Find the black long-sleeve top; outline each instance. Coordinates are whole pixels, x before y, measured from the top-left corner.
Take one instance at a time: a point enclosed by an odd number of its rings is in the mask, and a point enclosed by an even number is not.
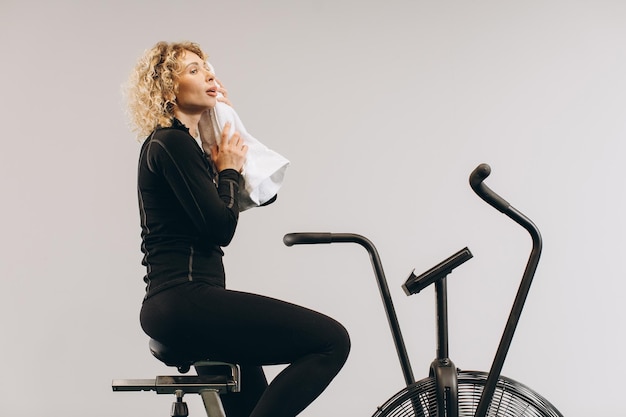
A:
[[[216,175],[212,165],[186,127],[176,120],[171,128],[158,128],[144,143],[141,150],[138,171],[138,193],[142,233],[143,263],[148,270],[144,280],[147,284],[146,298],[162,290],[188,281],[201,280],[223,287],[225,284],[222,247],[228,245],[233,237],[239,217],[238,198],[240,175],[236,170],[226,169]]]

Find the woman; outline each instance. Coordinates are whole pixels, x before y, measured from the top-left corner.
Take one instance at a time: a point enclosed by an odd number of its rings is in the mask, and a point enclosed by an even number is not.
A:
[[[130,115],[141,137],[147,137],[141,149],[138,172],[138,190],[142,235],[143,264],[148,268],[144,280],[147,285],[140,315],[141,326],[149,336],[166,345],[191,347],[212,360],[239,363],[242,369],[242,392],[223,397],[227,417],[292,417],[297,415],[325,389],[346,362],[350,346],[349,337],[343,326],[327,316],[295,305],[258,295],[226,289],[221,247],[227,246],[233,237],[238,221],[238,191],[241,169],[245,161],[247,148],[238,134],[225,127],[219,145],[209,149],[198,140],[198,123],[203,112],[215,105],[219,89],[206,63],[206,56],[197,44],[189,42],[175,43],[160,42],[145,53],[138,63],[130,79],[128,95]],[[262,365],[289,364],[268,386]]]

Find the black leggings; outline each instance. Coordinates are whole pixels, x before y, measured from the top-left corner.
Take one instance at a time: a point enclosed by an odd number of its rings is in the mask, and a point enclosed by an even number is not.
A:
[[[350,349],[350,341],[347,332],[343,326],[329,317],[305,308],[267,297],[225,289],[200,282],[189,282],[161,292],[144,301],[140,316],[142,328],[151,337],[165,344],[179,345],[193,348],[212,360],[237,363],[241,365],[242,375],[241,392],[226,395],[222,398],[227,417],[294,417],[321,394],[345,363]],[[289,364],[268,386],[262,365]],[[202,374],[202,368],[197,368],[198,374]]]

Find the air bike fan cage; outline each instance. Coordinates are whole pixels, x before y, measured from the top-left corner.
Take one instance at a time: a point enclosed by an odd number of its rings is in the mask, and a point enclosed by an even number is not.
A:
[[[470,259],[472,255],[468,248],[463,249],[419,276],[411,274],[402,287],[407,295],[416,294],[431,284],[435,285],[437,308],[437,358],[431,363],[429,376],[416,382],[411,367],[380,259],[374,245],[367,239],[360,235],[341,233],[291,233],[284,236],[285,245],[345,242],[358,243],[366,249],[370,256],[406,384],[404,388],[377,409],[372,417],[563,417],[561,413],[546,399],[526,386],[511,379],[500,375],[505,360],[540,258],[542,242],[538,229],[532,222],[484,184],[491,171],[489,165],[481,164],[470,174],[470,186],[482,199],[526,229],[532,238],[532,250],[493,362],[489,372],[458,370],[448,356],[447,289],[446,276],[455,268]]]
[[[438,413],[437,382],[434,377],[428,377],[412,384],[397,393],[379,408],[373,417],[428,417],[451,416],[455,415],[465,417],[475,416],[488,378],[488,373],[477,371],[458,371],[457,377],[458,409],[458,414],[454,414],[454,411],[444,409],[443,413]],[[486,415],[490,417],[562,417],[561,413],[546,399],[528,387],[507,377],[500,376],[497,382],[488,411]]]

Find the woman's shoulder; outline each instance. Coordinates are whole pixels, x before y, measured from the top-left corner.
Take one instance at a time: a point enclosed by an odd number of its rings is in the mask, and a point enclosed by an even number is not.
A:
[[[160,128],[156,129],[149,139],[148,141],[158,145],[163,149],[178,150],[191,150],[195,149],[195,140],[191,137],[187,131],[174,127],[168,127],[164,128]]]
[[[190,162],[196,159],[197,155],[200,151],[197,146],[194,139],[185,132],[176,129],[166,128],[162,128],[155,131],[144,144],[143,156],[142,160],[145,160],[149,167],[153,170],[157,169],[156,167],[168,165],[175,161],[177,165]]]

